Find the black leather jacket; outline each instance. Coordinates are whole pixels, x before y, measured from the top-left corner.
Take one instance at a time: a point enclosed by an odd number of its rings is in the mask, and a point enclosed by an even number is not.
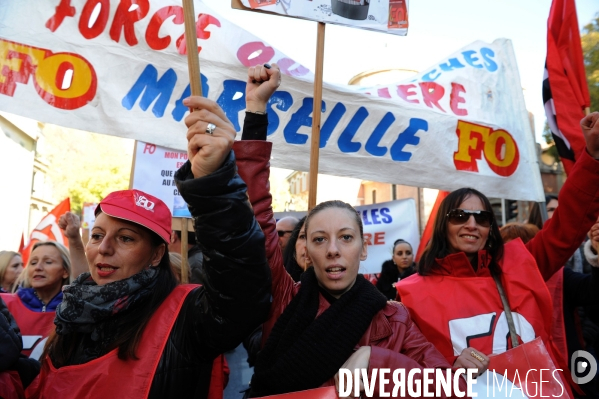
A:
[[[270,305],[270,293],[271,279],[265,253],[264,236],[255,218],[247,196],[247,187],[236,171],[235,158],[232,151],[222,167],[211,175],[193,180],[189,161],[176,173],[175,178],[178,189],[188,205],[193,217],[197,240],[204,254],[204,266],[202,270],[204,285],[193,290],[186,299],[172,330],[156,371],[150,393],[149,398],[207,398],[213,359],[218,355],[237,346],[246,336],[266,318]]]
[[[19,329],[13,317],[10,313],[3,300],[0,297],[0,372],[10,369],[16,362],[22,349],[22,341]]]

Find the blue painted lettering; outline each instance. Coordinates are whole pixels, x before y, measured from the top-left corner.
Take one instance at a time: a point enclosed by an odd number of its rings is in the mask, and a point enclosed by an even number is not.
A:
[[[379,221],[378,209],[372,209],[371,212],[373,223],[374,224],[381,224],[380,219]]]
[[[416,118],[410,118],[409,125],[405,130],[405,131],[399,134],[397,139],[390,149],[390,155],[393,160],[402,162],[410,160],[412,153],[403,150],[407,144],[415,145],[419,144],[420,138],[415,136],[419,130],[428,131],[428,122],[422,119]]]
[[[246,108],[245,99],[245,94],[246,82],[238,80],[225,80],[223,83],[223,90],[216,103],[222,108],[228,118],[233,124],[236,131],[240,131],[241,129],[239,122],[239,112]],[[244,94],[235,100],[233,98],[238,93]]]
[[[158,80],[158,71],[153,65],[148,64],[126,96],[122,100],[122,106],[130,111],[139,97],[143,94],[139,104],[140,108],[144,111],[156,100],[151,112],[158,118],[162,117],[168,104],[177,80],[177,76],[174,70],[170,68],[164,73],[162,77]]]
[[[379,146],[380,141],[388,129],[392,124],[396,120],[392,113],[387,112],[383,118],[374,130],[372,134],[369,138],[365,146],[365,150],[372,155],[377,156],[384,156],[387,152],[387,147]]]
[[[324,148],[326,146],[329,139],[333,131],[338,124],[340,120],[346,112],[346,107],[341,103],[337,103],[327,118],[321,129],[320,136],[320,148]]]
[[[362,213],[362,217],[364,225],[372,225],[368,218],[368,210],[364,210]]]
[[[388,208],[381,208],[380,212],[381,214],[383,224],[384,223],[388,224],[392,223],[393,220],[390,213],[390,209]]]
[[[462,53],[466,62],[470,65],[476,68],[483,68],[483,65],[476,63],[476,62],[480,59],[474,55],[478,53],[477,52],[473,50],[463,51]]]
[[[484,63],[485,66],[488,71],[493,72],[497,70],[498,66],[496,62],[491,58],[495,56],[495,54],[493,50],[489,48],[484,47],[479,50],[483,59]]]
[[[185,115],[189,110],[183,103],[183,100],[191,95],[191,89],[189,83],[186,88],[180,97],[175,103],[175,107],[172,112],[173,119],[177,121],[181,121]],[[201,74],[202,93],[204,97],[207,97],[209,93],[209,86],[207,83],[207,79],[205,75]]]
[[[454,69],[464,68],[465,67],[462,63],[461,64],[457,58],[450,58],[447,63],[443,63],[439,65],[440,69],[446,72],[452,71]]]
[[[303,99],[302,106],[291,116],[290,120],[284,129],[284,137],[287,143],[292,144],[306,144],[309,135],[299,133],[299,129],[303,126],[310,127],[312,126],[312,117],[311,117],[313,105],[313,98],[307,98],[309,97]],[[326,105],[323,100],[322,105],[322,112],[325,112]]]
[[[360,127],[369,114],[365,107],[361,106],[351,120],[348,125],[341,134],[338,140],[338,146],[341,151],[345,153],[350,153],[359,151],[361,147],[361,143],[351,141]]]
[[[293,104],[293,100],[292,96],[289,92],[283,91],[276,91],[272,96],[269,101],[267,107],[268,118],[268,122],[267,135],[270,135],[276,132],[279,126],[280,120],[277,113],[274,111],[273,107],[274,107],[282,111],[288,111]]]
[[[423,75],[422,80],[423,81],[433,81],[437,79],[441,74],[439,71],[438,73],[436,69],[433,69],[427,73]],[[436,73],[435,77],[431,75],[435,74]]]

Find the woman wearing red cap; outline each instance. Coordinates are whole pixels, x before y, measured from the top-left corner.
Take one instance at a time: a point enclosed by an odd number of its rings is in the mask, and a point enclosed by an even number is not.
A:
[[[179,285],[171,270],[167,247],[171,232],[171,213],[161,200],[138,190],[119,191],[108,195],[96,208],[96,219],[86,251],[90,272],[82,274],[64,290],[64,299],[56,311],[56,331],[50,336],[42,358],[42,371],[37,385],[28,390],[29,396],[49,398],[111,397],[116,398],[156,398],[207,397],[213,360],[218,354],[233,348],[265,318],[270,302],[270,275],[265,255],[264,235],[256,222],[247,198],[247,187],[236,172],[235,158],[231,149],[236,131],[216,103],[205,99],[200,111],[194,112],[186,118],[189,160],[175,175],[178,190],[188,204],[193,217],[196,236],[204,254],[204,286]]]

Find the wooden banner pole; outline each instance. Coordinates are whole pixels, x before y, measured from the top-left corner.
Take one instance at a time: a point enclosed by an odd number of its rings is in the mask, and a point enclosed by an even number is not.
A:
[[[132,161],[130,175],[129,186],[129,190],[133,189],[134,179],[134,174],[136,162],[137,149],[137,145],[138,141],[136,140],[135,139],[134,144],[133,154]]]
[[[309,189],[308,210],[310,210],[316,205],[317,187],[319,164],[320,127],[321,122],[322,98],[323,71],[325,36],[325,28],[326,24],[322,22],[318,22],[317,37],[316,61],[314,83],[314,100],[312,116],[312,124],[311,145],[309,179]]]
[[[191,91],[192,96],[202,96],[199,55],[197,49],[196,21],[195,16],[193,0],[183,0],[183,4],[185,27],[186,51],[187,52],[189,76]]]
[[[199,56],[197,48],[196,21],[193,0],[183,0],[183,6],[185,26],[186,51],[187,53],[189,78],[191,93],[194,96],[202,96],[200,68]],[[181,236],[181,283],[188,283],[189,268],[188,263],[188,232],[187,228],[188,222],[186,218],[181,218],[180,222]]]
[[[189,283],[189,276],[188,253],[188,218],[180,218],[181,240],[181,283],[185,284]]]

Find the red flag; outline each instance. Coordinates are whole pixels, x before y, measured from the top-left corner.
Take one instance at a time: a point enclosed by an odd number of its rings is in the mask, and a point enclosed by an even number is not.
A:
[[[24,241],[24,233],[22,233],[22,235],[19,247],[18,252],[22,254],[24,251],[25,246]]]
[[[584,117],[586,108],[590,107],[590,98],[583,60],[581,41],[574,0],[553,0],[548,21],[547,48],[546,68],[543,84],[543,97],[547,119],[550,128],[560,157],[567,174],[586,145],[580,126],[580,120]]]
[[[27,246],[20,252],[22,256],[24,264],[27,265],[31,249],[36,242],[52,240],[63,244],[68,247],[68,241],[66,237],[58,226],[57,221],[65,212],[70,211],[70,199],[68,198],[59,204],[50,212],[46,215],[31,233]]]
[[[450,192],[439,190],[438,194],[434,205],[429,216],[427,223],[422,235],[418,249],[416,255],[416,262],[418,262],[426,246],[432,237],[432,234],[434,226],[434,222],[439,208],[441,203],[447,196]]]

